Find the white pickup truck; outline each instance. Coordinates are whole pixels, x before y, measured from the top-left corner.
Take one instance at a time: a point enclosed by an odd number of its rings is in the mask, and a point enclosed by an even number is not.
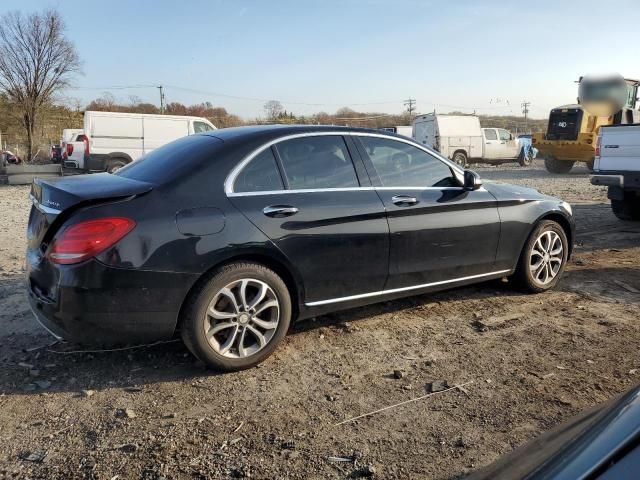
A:
[[[640,124],[625,124],[621,125],[601,126],[597,140],[594,167],[590,180],[592,184],[608,186],[608,197],[611,201],[613,213],[622,220],[640,220]]]
[[[533,153],[529,143],[523,148],[525,143],[514,137],[512,133],[505,129],[499,128],[481,128],[480,119],[476,115],[444,114],[425,114],[414,119],[412,136],[415,140],[438,151],[463,167],[467,167],[469,163],[478,163],[482,162],[491,163],[518,162],[522,166],[531,165]]]

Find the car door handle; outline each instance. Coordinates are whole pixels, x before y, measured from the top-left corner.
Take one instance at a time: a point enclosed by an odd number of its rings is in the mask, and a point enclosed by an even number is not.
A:
[[[268,206],[263,209],[264,215],[271,217],[277,218],[290,216],[299,212],[298,208],[292,206],[286,205],[271,205],[273,206]]]
[[[417,204],[419,201],[414,197],[413,197],[406,195],[397,195],[392,197],[392,201],[395,205],[402,206],[409,206]]]

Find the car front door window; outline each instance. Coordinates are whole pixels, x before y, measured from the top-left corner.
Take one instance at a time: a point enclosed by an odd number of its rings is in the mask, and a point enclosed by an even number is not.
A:
[[[383,187],[440,187],[457,186],[450,167],[440,160],[421,149],[406,143],[384,138],[362,136],[360,139]]]
[[[509,131],[503,129],[499,129],[499,136],[501,141],[508,141],[512,139],[511,136],[510,132],[507,132]]]
[[[203,122],[195,121],[194,120],[193,125],[194,133],[201,133],[209,131],[213,130],[212,129],[209,125]]]

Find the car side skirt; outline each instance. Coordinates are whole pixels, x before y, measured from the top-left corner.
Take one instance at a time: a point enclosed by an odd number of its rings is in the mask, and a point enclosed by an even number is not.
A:
[[[481,281],[486,278],[503,276],[510,273],[512,270],[501,270],[498,271],[447,280],[405,287],[386,290],[330,299],[319,301],[306,303],[306,307],[313,307],[325,305],[352,301],[357,300],[390,295],[418,290],[426,289],[465,282]]]

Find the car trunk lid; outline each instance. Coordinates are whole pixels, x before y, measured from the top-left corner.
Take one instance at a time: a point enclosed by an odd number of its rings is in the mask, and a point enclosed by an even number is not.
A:
[[[59,226],[70,216],[72,212],[84,206],[126,198],[143,194],[148,192],[153,188],[152,184],[106,173],[100,174],[71,176],[54,179],[35,179],[31,186],[30,198],[33,204],[30,215],[27,232],[28,249],[32,251],[43,250]]]

